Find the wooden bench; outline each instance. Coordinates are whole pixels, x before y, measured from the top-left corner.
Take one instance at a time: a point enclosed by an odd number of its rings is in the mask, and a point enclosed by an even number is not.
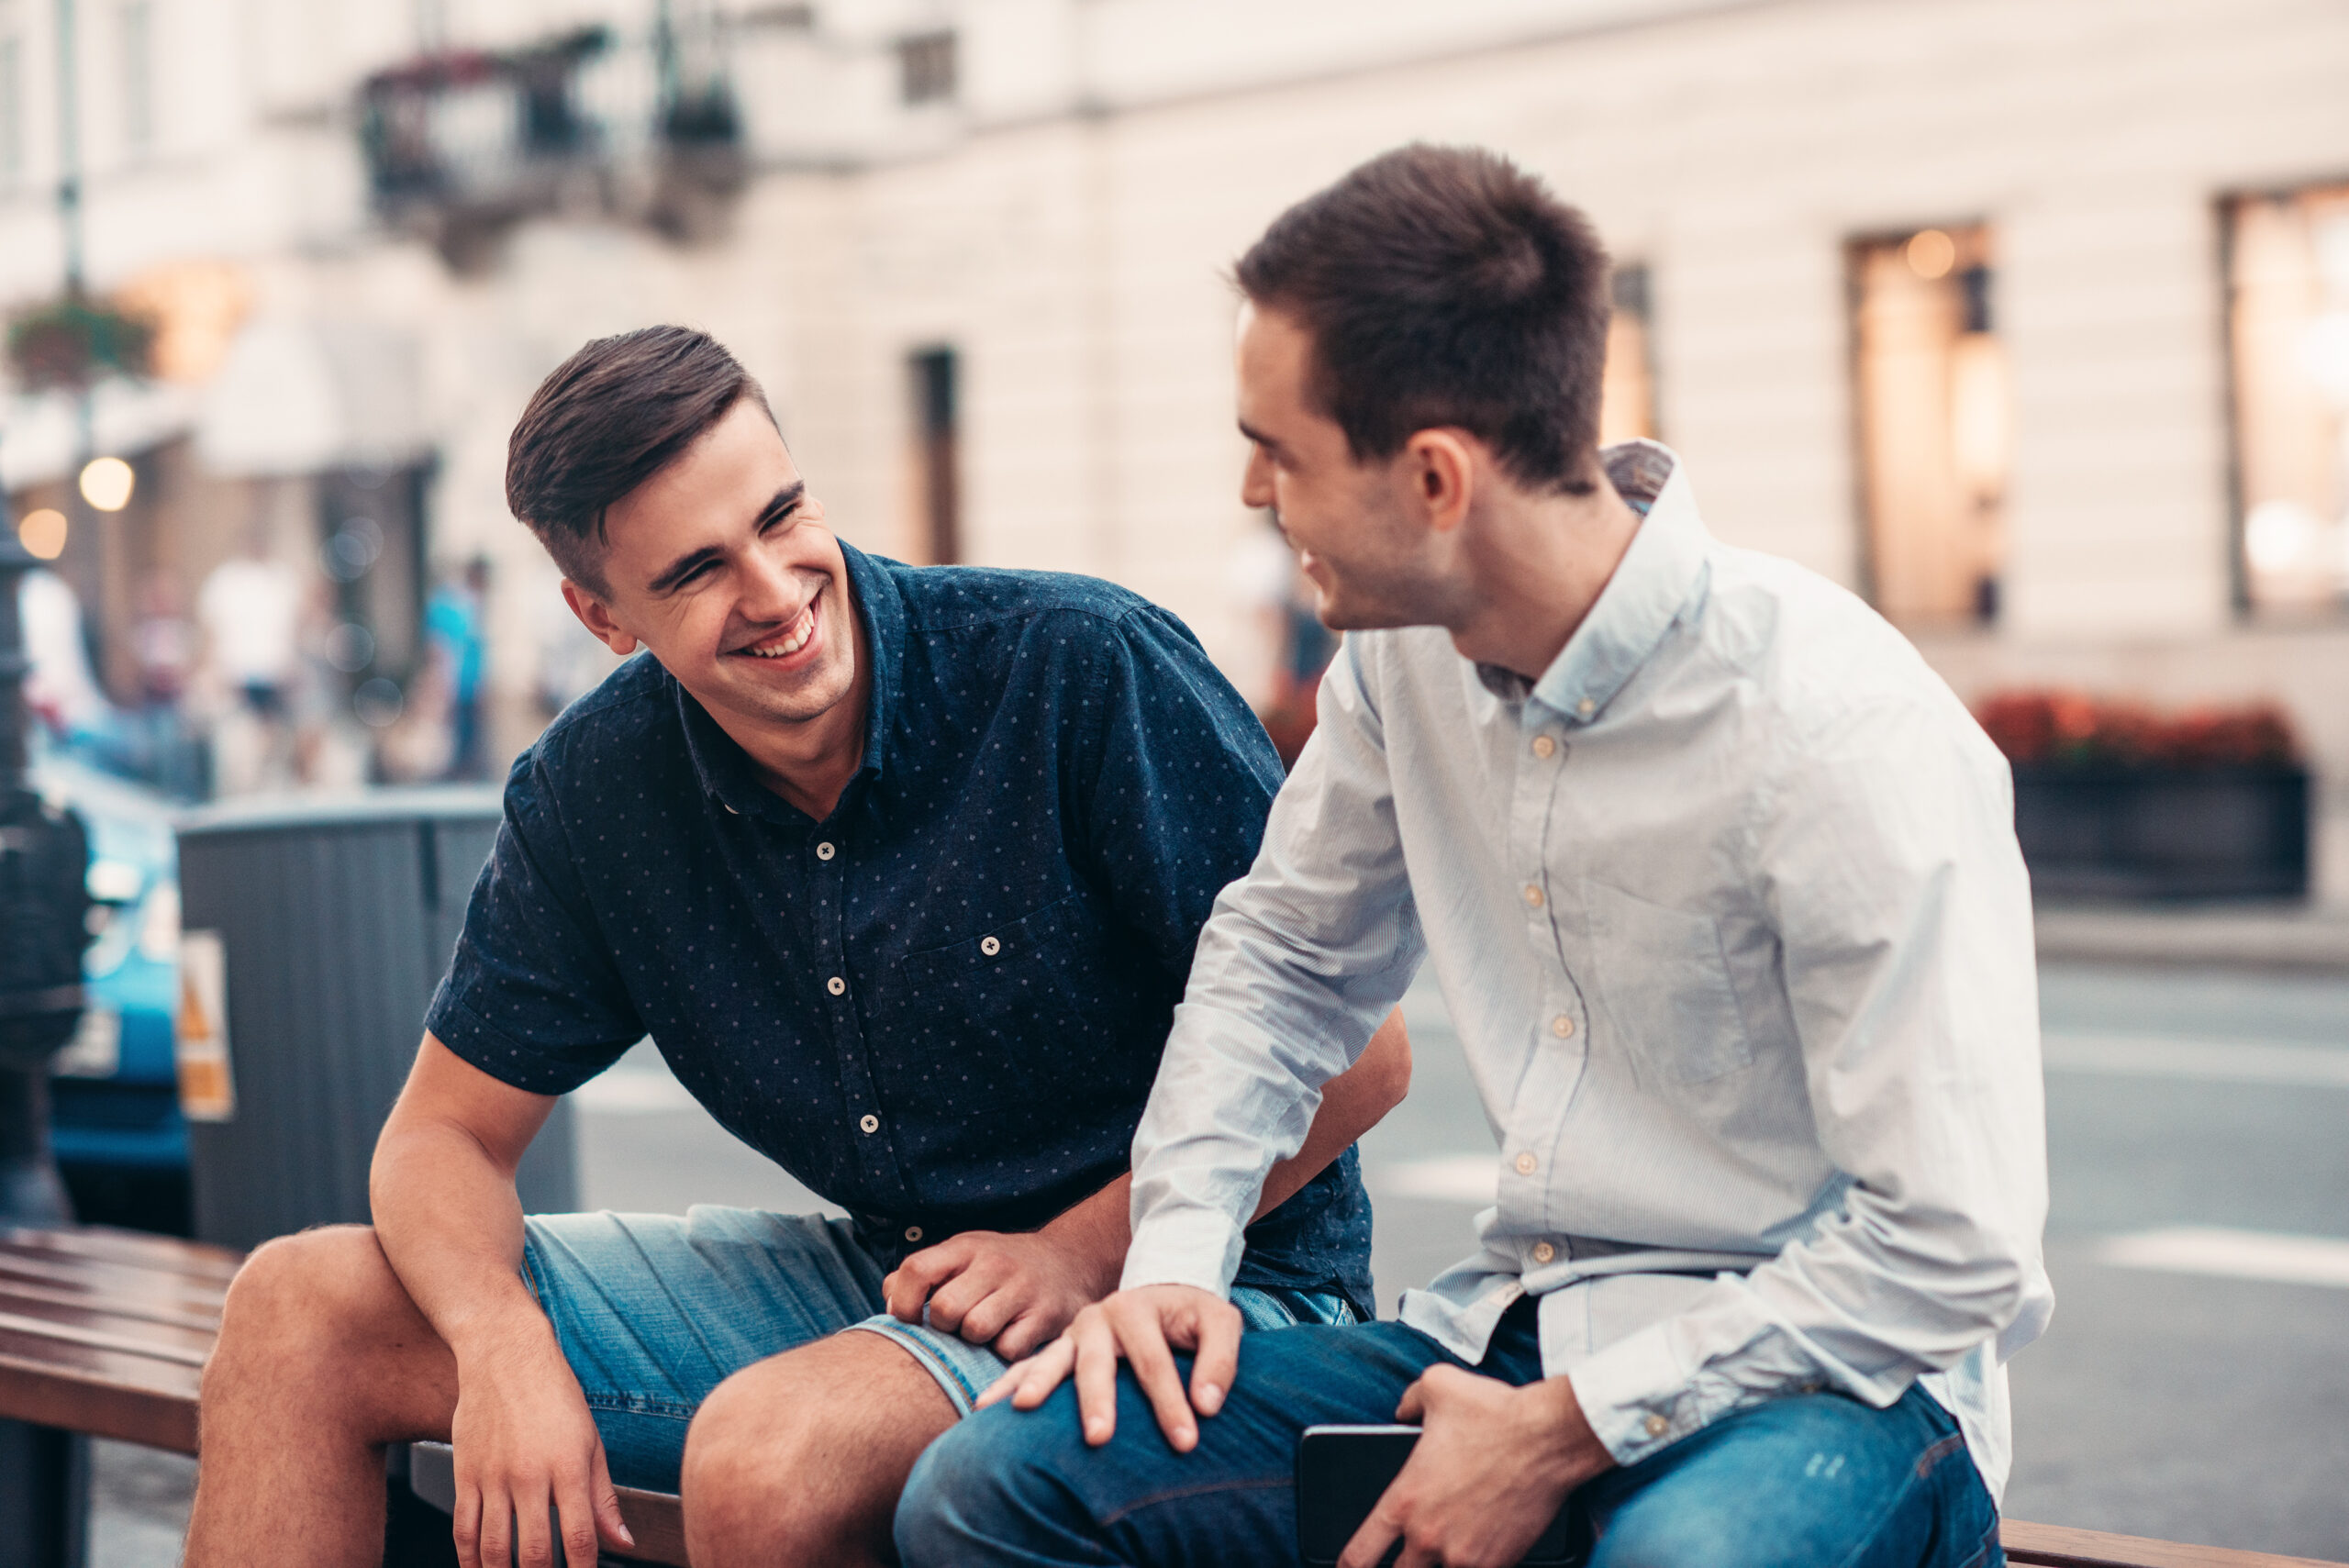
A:
[[[161,1238],[98,1229],[38,1229],[0,1228],[0,1417],[190,1454],[196,1452],[199,1371],[217,1331],[224,1292],[240,1260],[234,1252]],[[2010,1520],[2000,1530],[2010,1562],[2043,1568],[2325,1568],[2310,1560],[2213,1549]],[[674,1496],[620,1488],[621,1510],[640,1547],[634,1562],[685,1565],[680,1507]],[[446,1445],[420,1443],[411,1447],[410,1482],[417,1496],[444,1507],[453,1499],[453,1471]]]

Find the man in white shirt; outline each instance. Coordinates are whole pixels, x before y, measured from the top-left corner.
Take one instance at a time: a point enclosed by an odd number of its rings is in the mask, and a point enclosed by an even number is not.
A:
[[[2004,762],[1911,647],[1854,597],[1798,567],[1715,542],[1677,457],[1653,442],[1596,448],[1609,264],[1585,219],[1494,154],[1415,146],[1375,161],[1283,216],[1240,263],[1239,413],[1252,449],[1242,497],[1275,507],[1331,626],[1353,631],[1320,691],[1319,729],[1276,802],[1258,861],[1216,904],[1134,1147],[1133,1236],[1120,1289],[990,1391],[997,1404],[929,1451],[900,1504],[896,1540],[909,1565],[1294,1561],[1296,1443],[1307,1425],[1408,1420],[1425,1433],[1341,1561],[1496,1568],[1517,1562],[1563,1505],[1594,1540],[1593,1565],[1991,1564],[2009,1441],[2004,1361],[2044,1329],[2052,1303],[2040,1255],[2046,1185],[2031,911]],[[1497,1205],[1477,1217],[1477,1252],[1403,1301],[1400,1322],[1252,1336],[1242,1357],[1226,1285],[1264,1173],[1297,1147],[1325,1084],[1426,961],[1431,960],[1498,1141]]]

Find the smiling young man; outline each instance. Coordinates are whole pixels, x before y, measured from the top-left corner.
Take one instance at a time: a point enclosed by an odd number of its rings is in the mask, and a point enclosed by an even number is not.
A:
[[[594,1562],[597,1538],[626,1547],[612,1485],[683,1488],[688,1548],[696,1564],[852,1563],[886,1558],[891,1508],[915,1456],[1004,1370],[1114,1285],[1128,1236],[1128,1151],[1208,906],[1253,855],[1280,770],[1261,728],[1174,617],[1114,585],[1068,575],[900,566],[842,545],[793,462],[756,384],[712,339],[668,327],[589,343],[540,386],[512,437],[507,498],[562,566],[572,609],[618,653],[645,651],[569,709],[513,768],[501,832],[373,1169],[373,1227],[310,1231],[258,1251],[232,1287],[203,1392],[203,1461],[188,1563],[372,1564],[381,1552],[384,1444],[454,1437],[459,1554],[467,1564]],[[709,1207],[679,1216],[520,1214],[514,1167],[554,1102],[650,1032],[681,1081],[719,1121],[850,1214],[846,1221]],[[1408,1045],[1390,1017],[1360,1066],[1330,1088],[1299,1153],[1275,1171],[1247,1239],[1237,1299],[1254,1326],[1350,1321],[1368,1305],[1369,1214],[1352,1145],[1408,1083]]]
[[[900,1505],[897,1542],[911,1567],[1296,1561],[1294,1470],[1301,1429],[1315,1423],[1422,1423],[1417,1449],[1343,1554],[1345,1568],[1513,1565],[1564,1504],[1601,1568],[1972,1568],[1998,1561],[1995,1499],[2008,1467],[2004,1360],[2040,1331],[2050,1309],[2039,1244],[2046,1195],[2030,905],[2003,761],[1910,646],[1854,597],[1798,568],[1713,541],[1677,457],[1652,442],[1596,449],[1609,268],[1586,220],[1495,154],[1417,147],[1376,160],[1281,217],[1241,261],[1238,383],[1249,504],[1274,506],[1344,645],[1319,693],[1319,726],[1276,803],[1258,862],[1215,906],[1134,1151],[1134,1238],[1122,1283],[923,1457]],[[1308,1109],[1425,960],[1431,961],[1500,1148],[1475,1255],[1405,1298],[1400,1322],[1249,1336],[1226,1295],[1261,1182],[1299,1143]]]

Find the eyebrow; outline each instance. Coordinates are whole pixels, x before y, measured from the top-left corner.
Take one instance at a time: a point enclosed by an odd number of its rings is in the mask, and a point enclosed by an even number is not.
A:
[[[1277,452],[1285,450],[1277,439],[1255,428],[1243,419],[1237,421],[1238,428],[1244,438],[1271,452]]]
[[[668,593],[680,584],[684,578],[701,566],[724,556],[723,547],[709,545],[691,551],[676,559],[648,583],[648,592],[658,595]],[[805,480],[796,480],[778,490],[762,509],[756,520],[754,531],[762,531],[772,523],[797,509],[807,495]]]

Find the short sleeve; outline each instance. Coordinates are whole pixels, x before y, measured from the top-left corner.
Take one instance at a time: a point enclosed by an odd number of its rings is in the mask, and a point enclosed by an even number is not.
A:
[[[542,754],[535,747],[517,762],[507,785],[503,818],[490,859],[474,885],[451,965],[428,1009],[427,1027],[451,1051],[491,1075],[529,1093],[564,1094],[601,1072],[646,1033],[588,905]]]
[[[1247,871],[1261,843],[1267,814],[1284,779],[1280,762],[1260,722],[1182,622],[1156,606],[1141,606],[1124,615],[1097,658],[1099,728],[1078,754],[1093,773],[1074,793],[1085,805],[1085,847],[1120,917],[1139,931],[1172,975],[1187,974],[1201,929],[1219,892]]]

